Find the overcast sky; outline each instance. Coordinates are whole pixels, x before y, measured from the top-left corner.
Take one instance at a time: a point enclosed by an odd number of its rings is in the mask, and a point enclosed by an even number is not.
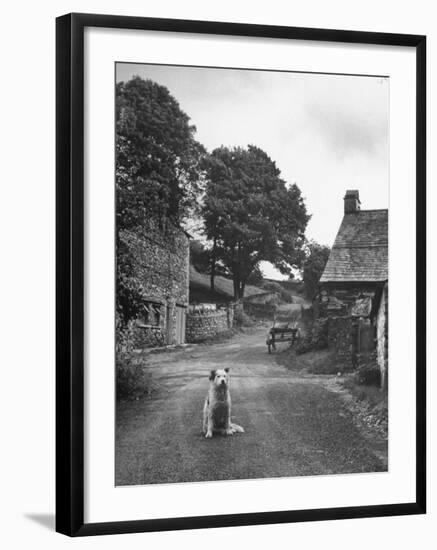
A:
[[[197,128],[196,138],[210,151],[221,145],[246,147],[249,143],[259,146],[275,161],[287,183],[296,183],[301,190],[312,218],[308,224],[307,236],[325,244],[332,245],[343,214],[343,197],[346,189],[359,189],[362,209],[388,208],[388,133],[389,81],[385,78],[209,68],[185,67],[118,63],[117,68],[117,81],[127,81],[135,75],[147,78],[166,86]]]

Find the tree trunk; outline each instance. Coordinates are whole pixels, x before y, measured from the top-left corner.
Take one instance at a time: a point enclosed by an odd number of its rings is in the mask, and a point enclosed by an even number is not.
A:
[[[216,238],[214,235],[213,246],[211,256],[211,263],[210,282],[210,286],[211,292],[215,292],[215,282],[216,262]]]
[[[239,277],[234,275],[233,279],[234,297],[235,300],[241,300],[244,296],[245,286],[245,282],[240,280]]]

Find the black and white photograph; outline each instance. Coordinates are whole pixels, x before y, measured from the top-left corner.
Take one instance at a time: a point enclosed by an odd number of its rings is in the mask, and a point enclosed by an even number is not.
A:
[[[437,80],[437,28],[431,2],[418,0],[406,11],[394,0],[358,4],[345,0],[294,2],[105,1],[22,2],[5,4],[3,32],[2,141],[2,387],[2,548],[68,550],[103,549],[264,550],[270,546],[309,550],[431,549],[437,537],[437,476],[427,475],[437,459],[437,434],[428,421],[437,416],[437,372],[437,350],[427,336],[437,330],[434,314],[437,255],[428,253],[437,230],[437,186],[425,184],[437,180],[437,133],[432,127]]]
[[[388,400],[391,365],[388,351],[389,273],[389,78],[383,76],[258,70],[116,62],[115,67],[115,343],[116,417],[115,440],[115,486],[123,486],[389,472]]]

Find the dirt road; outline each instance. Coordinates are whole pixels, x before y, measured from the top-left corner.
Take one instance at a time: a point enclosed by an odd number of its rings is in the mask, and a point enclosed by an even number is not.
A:
[[[148,367],[159,387],[155,397],[119,403],[117,414],[116,461],[116,484],[121,485],[253,478],[381,471],[386,469],[376,453],[371,440],[362,434],[340,396],[317,378],[300,376],[275,363],[275,355],[268,355],[265,343],[265,329],[258,329],[252,333],[240,335],[228,342],[210,345],[199,345],[183,350],[148,356]],[[206,440],[201,431],[203,401],[207,392],[209,369],[231,367],[232,419],[245,428],[246,433],[227,437],[219,436]]]

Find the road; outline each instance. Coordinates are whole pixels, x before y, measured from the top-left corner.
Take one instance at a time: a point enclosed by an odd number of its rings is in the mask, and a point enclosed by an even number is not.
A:
[[[134,485],[194,481],[221,480],[384,471],[386,467],[376,452],[377,446],[358,427],[340,394],[333,390],[318,377],[306,377],[290,371],[276,363],[274,355],[268,355],[265,344],[266,329],[260,327],[250,334],[242,334],[227,342],[215,344],[193,346],[186,349],[147,356],[147,366],[159,388],[154,397],[120,402],[117,411],[116,449],[116,485]],[[201,431],[203,402],[208,388],[208,376],[210,369],[227,367],[231,367],[232,419],[245,428],[246,433],[205,439]]]

